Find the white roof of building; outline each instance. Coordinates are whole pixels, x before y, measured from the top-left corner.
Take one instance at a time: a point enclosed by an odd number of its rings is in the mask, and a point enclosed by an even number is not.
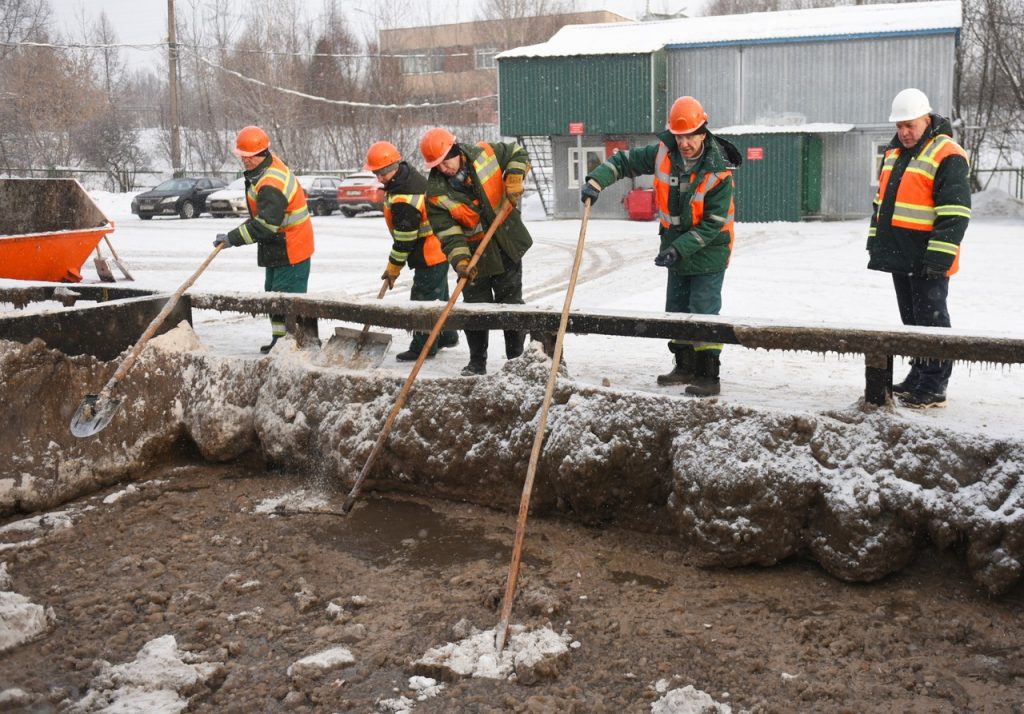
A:
[[[497,58],[624,54],[648,54],[664,47],[677,47],[838,39],[959,30],[962,24],[961,0],[938,0],[927,2],[845,6],[813,9],[688,18],[646,23],[619,23],[564,26],[545,43],[516,48],[500,53]]]
[[[854,124],[836,123],[805,123],[797,124],[736,125],[713,130],[716,135],[734,135],[780,133],[811,133],[815,134],[832,133],[845,133],[854,130]]]

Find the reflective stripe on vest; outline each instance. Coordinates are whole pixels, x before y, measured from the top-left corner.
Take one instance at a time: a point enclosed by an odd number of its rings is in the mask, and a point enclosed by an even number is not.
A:
[[[662,227],[666,228],[683,225],[682,217],[669,214],[669,195],[671,183],[671,160],[669,156],[669,149],[662,141],[655,159],[654,186],[657,214]],[[729,170],[718,173],[707,173],[696,188],[690,200],[691,226],[697,226],[704,218],[704,203],[707,194],[726,179],[732,181],[732,175]],[[711,216],[710,218],[721,224],[720,232],[728,234],[730,253],[733,246],[734,239],[735,207],[731,198],[727,216]],[[690,181],[694,180],[696,174],[690,174]]]
[[[314,250],[312,225],[306,201],[305,193],[290,170],[276,155],[272,153],[272,162],[256,181],[247,188],[246,197],[250,215],[270,231],[274,233],[283,232],[285,237],[289,263],[294,265],[305,260],[311,256]],[[272,225],[258,215],[257,202],[258,193],[265,186],[275,188],[283,193],[287,202],[285,213],[281,225]],[[243,228],[243,238],[248,238],[248,232]]]
[[[446,260],[445,256],[438,240],[434,233],[427,217],[425,194],[389,194],[385,196],[384,215],[388,228],[395,240],[409,246],[404,255],[399,255],[393,248],[389,256],[394,263],[404,264],[408,256],[415,248],[415,242],[423,239],[423,254],[425,262],[429,266],[438,265]],[[392,205],[405,202],[416,208],[420,215],[420,223],[416,231],[396,231],[393,226]]]
[[[458,224],[438,234],[438,238],[465,234],[468,240],[481,239],[483,231],[480,225],[480,200],[467,196],[467,202],[454,200],[448,195],[434,195],[429,198],[433,203],[447,211]],[[477,146],[481,151],[480,155],[473,160],[472,165],[484,194],[495,213],[504,195],[504,184],[499,163],[492,147],[485,142],[480,142]]]
[[[892,226],[915,231],[930,232],[938,215],[946,215],[970,217],[970,207],[953,205],[935,206],[933,193],[935,176],[942,161],[952,155],[967,156],[965,151],[947,135],[939,134],[928,141],[917,156],[911,158],[897,188],[891,222]],[[886,151],[879,178],[879,189],[875,200],[876,220],[894,167],[903,150],[898,147]]]

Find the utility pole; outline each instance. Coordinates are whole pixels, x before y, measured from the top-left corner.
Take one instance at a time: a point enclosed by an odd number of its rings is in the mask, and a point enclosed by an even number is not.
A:
[[[174,178],[182,176],[183,170],[181,163],[180,136],[180,126],[177,91],[177,49],[174,12],[174,0],[167,0],[168,37],[169,79],[170,120],[170,143],[172,170]]]

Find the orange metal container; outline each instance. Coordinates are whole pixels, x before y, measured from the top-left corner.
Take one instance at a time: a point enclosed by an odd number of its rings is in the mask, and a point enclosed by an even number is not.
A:
[[[9,178],[0,180],[0,204],[4,207],[0,214],[0,278],[62,282],[78,282],[82,280],[81,267],[103,237],[114,230],[114,225],[95,204],[81,185],[75,179],[28,179]]]

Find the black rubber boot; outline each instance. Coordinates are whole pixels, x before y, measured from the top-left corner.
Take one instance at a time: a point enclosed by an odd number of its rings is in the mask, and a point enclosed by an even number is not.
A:
[[[456,346],[459,344],[458,332],[452,330],[448,330],[441,333],[438,340],[438,348],[448,348]]]
[[[470,352],[470,362],[460,371],[463,376],[481,375],[486,374],[487,352],[489,339],[489,335],[488,331],[467,331],[465,332]]]
[[[531,333],[530,337],[532,341],[537,341],[541,343],[544,352],[549,358],[553,358],[557,339],[557,334],[552,332],[537,332],[535,333]]]
[[[506,355],[507,359],[514,359],[522,355],[524,351],[525,339],[525,333],[521,331],[507,330],[504,333]]]
[[[670,372],[657,377],[657,383],[662,386],[672,386],[692,383],[696,375],[696,354],[693,349],[678,348],[678,350],[675,354],[675,366]]]
[[[461,371],[461,376],[469,376],[484,375],[487,373],[485,360],[484,362],[471,358],[470,361]]]
[[[278,336],[273,336],[272,341],[268,344],[264,345],[259,348],[261,353],[266,354],[270,352],[276,344],[279,338]]]
[[[719,378],[720,368],[720,353],[708,351],[697,354],[697,366],[695,378],[685,390],[686,393],[692,396],[702,397],[718,395],[720,391],[720,382]]]

